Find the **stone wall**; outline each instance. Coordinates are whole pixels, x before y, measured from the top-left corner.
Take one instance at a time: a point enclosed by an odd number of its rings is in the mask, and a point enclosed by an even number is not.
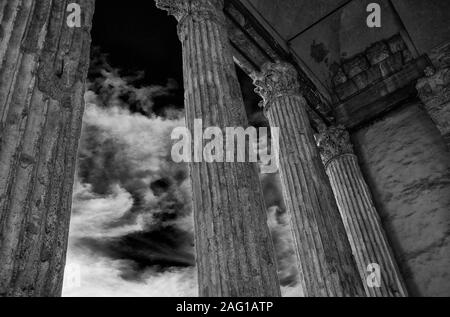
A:
[[[389,38],[401,30],[401,26],[390,5],[388,0],[378,0],[382,11],[382,28],[369,28],[366,23],[368,14],[366,10],[367,5],[375,1],[369,0],[356,0],[349,2],[345,0],[277,0],[249,0],[256,9],[273,27],[290,46],[296,55],[303,61],[322,84],[331,90],[330,76],[334,69],[334,64],[340,64],[342,59],[348,58],[364,50],[374,42]]]
[[[450,155],[438,130],[418,102],[413,102],[396,110],[378,122],[354,132],[352,136],[364,173],[374,195],[376,204],[410,292],[411,296],[450,296],[450,183]]]
[[[363,52],[343,61],[341,65],[337,66],[333,71],[332,83],[336,94],[339,100],[343,101],[372,85],[382,80],[403,69],[407,63],[411,62],[413,58],[411,53],[400,35],[396,35],[386,40],[375,42]],[[396,85],[392,90],[398,89]]]

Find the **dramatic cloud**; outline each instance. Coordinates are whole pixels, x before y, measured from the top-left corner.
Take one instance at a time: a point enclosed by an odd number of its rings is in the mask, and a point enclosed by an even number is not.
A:
[[[64,292],[63,296],[70,297],[76,297],[80,296],[87,297],[165,297],[198,296],[196,279],[194,267],[176,270],[168,270],[163,273],[156,273],[149,271],[141,282],[132,281],[123,279],[120,275],[124,267],[131,265],[125,261],[115,261],[105,258],[98,258],[83,254],[71,253],[67,260],[69,264],[66,273]],[[68,280],[71,274],[66,274],[75,267],[81,279],[79,284],[71,284]]]
[[[75,187],[68,256],[69,279],[65,284],[64,295],[69,296],[106,296],[110,295],[157,296],[196,295],[196,281],[194,277],[193,232],[190,203],[191,198],[186,166],[173,163],[169,156],[171,147],[170,134],[174,127],[184,126],[183,111],[170,104],[157,115],[153,113],[154,99],[163,96],[170,97],[178,87],[171,80],[166,87],[154,86],[139,86],[137,82],[142,74],[124,76],[107,64],[104,55],[94,57],[91,69],[89,88],[86,94],[86,107],[79,153],[77,179]],[[78,287],[71,287],[71,272],[79,273],[81,279]]]
[[[171,142],[170,135],[173,129],[184,125],[182,104],[177,104],[179,89],[177,84],[169,79],[167,86],[147,86],[142,83],[143,74],[123,74],[109,65],[104,55],[95,54],[90,73],[90,80],[86,94],[86,109],[79,152],[77,178],[75,186],[64,292],[64,296],[197,296],[197,280],[194,266],[193,223],[191,211],[191,191],[186,165],[174,163],[170,157]],[[277,175],[264,175],[262,179],[268,210],[269,225],[273,236],[279,262],[279,272],[284,294],[291,296],[298,296],[297,273],[289,225],[282,199]],[[258,113],[250,116],[257,122],[264,122]]]

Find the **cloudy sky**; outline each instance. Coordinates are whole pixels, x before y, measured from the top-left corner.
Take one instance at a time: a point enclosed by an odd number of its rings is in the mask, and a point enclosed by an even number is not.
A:
[[[170,135],[173,129],[184,125],[181,51],[176,34],[174,21],[153,7],[153,2],[135,1],[140,7],[120,7],[120,3],[98,0],[93,35],[94,46],[86,96],[86,109],[78,160],[64,289],[63,296],[197,296],[197,283],[194,254],[191,191],[186,165],[174,163],[170,157],[171,142]],[[287,217],[281,197],[278,175],[263,175],[261,179],[268,209],[269,223],[277,253],[280,278],[285,295],[294,296],[299,295],[294,255]],[[240,73],[250,121],[257,126],[265,125],[265,120],[256,107],[258,100],[251,92],[251,83]],[[118,18],[113,26],[110,21]]]

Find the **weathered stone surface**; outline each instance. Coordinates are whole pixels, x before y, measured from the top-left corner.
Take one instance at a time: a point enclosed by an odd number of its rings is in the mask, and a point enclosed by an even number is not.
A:
[[[91,21],[94,9],[94,0],[84,0],[72,1],[81,4],[83,19],[81,28],[69,28],[65,22],[68,13],[65,1],[38,0],[6,0],[1,3],[0,23],[2,31],[0,46],[0,256],[0,296],[59,296],[61,292],[70,217],[74,171],[84,105],[84,84],[89,62]]]
[[[325,167],[333,160],[339,158],[344,155],[354,155],[353,146],[350,141],[350,137],[348,133],[343,126],[339,126],[335,127],[330,127],[326,128],[319,133],[316,137],[320,154]]]
[[[230,18],[226,19],[229,37],[233,44],[235,48],[244,53],[250,60],[256,65],[262,65],[272,59],[265,51],[260,49],[253,41],[249,41],[247,33],[243,32],[234,22]]]
[[[280,296],[280,291],[273,245],[267,224],[267,217],[256,165],[252,163],[203,163],[190,163],[190,171],[192,184],[195,227],[195,241],[200,292],[200,296],[224,296],[228,297],[241,296]],[[175,16],[179,22],[179,34],[183,49],[184,79],[187,126],[193,131],[194,119],[202,119],[204,127],[247,127],[247,120],[224,21],[225,17],[222,11],[223,0],[202,0],[180,1],[156,0],[157,5]]]
[[[355,76],[352,80],[355,84],[358,90],[361,90],[365,88],[370,84],[369,77],[369,71],[365,72],[363,72]],[[375,73],[373,72],[371,72],[371,75]]]
[[[424,70],[429,64],[428,58],[423,56],[410,63],[404,65],[402,70],[386,78],[377,81],[373,84],[369,85],[363,90],[346,100],[336,106],[336,114],[337,122],[344,125],[348,128],[357,126],[365,122],[369,122],[381,114],[386,112],[398,106],[402,101],[410,98],[416,91],[415,87],[416,81],[424,75]],[[378,67],[377,65],[371,68]]]
[[[375,83],[381,80],[383,76],[383,74],[381,68],[376,65],[375,65],[365,72],[361,74],[359,75],[363,75],[366,76],[367,80],[367,82],[366,87]],[[355,76],[354,81],[358,80],[357,79]]]
[[[436,72],[430,68],[426,71],[428,76],[419,80],[416,87],[420,97],[427,112],[430,116],[446,141],[450,150],[450,67],[440,69]]]
[[[433,49],[429,54],[430,58],[432,61],[434,66],[439,69],[450,67],[450,42],[447,42]]]
[[[450,254],[450,239],[449,235],[450,221],[449,215],[450,205],[450,166],[449,153],[439,133],[418,101],[398,109],[383,119],[354,133],[352,137],[366,180],[370,187],[385,230],[395,254],[411,296],[450,296],[450,276],[449,272]]]
[[[390,84],[390,76],[394,76],[401,77],[401,72],[407,73],[411,66],[415,66],[414,63],[410,63],[412,60],[412,56],[401,36],[398,34],[384,41],[380,41],[373,44],[363,52],[353,57],[342,62],[342,65],[333,65],[336,70],[331,77],[333,84],[334,91],[341,102],[342,101],[346,102],[351,99],[365,93],[384,80],[387,86]],[[403,82],[398,83],[394,82],[394,87],[386,87],[389,94],[409,83],[408,78]],[[342,68],[346,74],[339,73]]]
[[[369,62],[371,65],[375,65],[381,62],[390,56],[391,53],[387,44],[383,41],[375,42],[372,46],[367,49],[365,53]]]
[[[387,40],[386,42],[389,47],[389,50],[394,54],[398,52],[402,52],[407,49],[406,45],[401,35],[399,34],[397,34]]]
[[[347,99],[355,94],[359,91],[359,89],[356,83],[351,79],[344,83],[335,87],[335,91],[339,99],[343,101]]]
[[[405,52],[409,52],[403,40],[400,35],[396,35],[385,41],[377,42],[363,52],[343,62],[341,66],[337,65],[337,72],[331,77],[334,85],[334,90],[340,101],[345,101],[351,98],[365,90],[370,88],[375,85],[383,79],[387,82],[389,77],[402,71],[405,66],[410,60],[410,56],[405,56]],[[345,72],[345,74],[342,73],[342,68]]]
[[[338,69],[333,77],[332,81],[334,86],[337,86],[346,82],[348,79],[346,75],[340,66]]]
[[[398,297],[407,295],[406,289],[390,247],[373,201],[371,193],[364,179],[351,143],[349,133],[341,126],[329,128],[321,132],[318,137],[319,148],[345,227],[367,296],[372,297]],[[373,263],[380,265],[380,287],[370,287],[366,281],[369,274],[366,268]]]
[[[389,56],[385,58],[380,62],[374,66],[380,69],[381,75],[385,78],[391,75],[401,71],[404,67],[403,58],[402,52],[398,52],[393,55]]]
[[[342,64],[342,66],[345,72],[349,78],[352,78],[362,72],[367,70],[370,66],[364,54],[360,54],[350,59]]]
[[[317,148],[306,110],[306,102],[299,92],[299,84],[296,70],[290,64],[282,63],[265,65],[261,74],[254,74],[254,83],[258,87],[256,91],[264,98],[262,104],[272,127],[280,127],[280,170],[283,188],[283,193],[288,210],[291,216],[292,226],[299,264],[301,285],[306,296],[363,296],[364,292],[360,278],[339,212]]]

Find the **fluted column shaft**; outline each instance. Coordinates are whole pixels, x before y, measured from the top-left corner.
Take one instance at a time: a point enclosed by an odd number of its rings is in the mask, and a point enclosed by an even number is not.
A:
[[[266,209],[256,166],[252,163],[202,163],[190,163],[191,180],[193,191],[193,203],[195,226],[195,240],[200,296],[279,296],[280,292],[273,244],[267,224]],[[232,57],[231,50],[225,26],[225,18],[222,10],[224,2],[217,0],[164,1],[156,1],[160,8],[167,10],[179,20],[179,34],[183,49],[184,80],[186,116],[188,128],[194,134],[194,119],[202,119],[204,127],[246,127],[248,123]]]
[[[0,44],[0,235],[0,296],[59,296],[61,293],[69,227],[74,171],[84,105],[84,85],[89,63],[91,18],[94,10],[94,0],[70,1],[80,4],[82,11],[82,27],[69,28],[66,22],[68,1],[34,0],[4,0],[0,5],[0,19],[2,34]]]
[[[363,296],[364,292],[342,221],[327,177],[322,164],[308,117],[305,100],[299,93],[299,85],[297,73],[293,66],[285,63],[267,64],[261,74],[255,75],[255,84],[264,100],[262,104],[272,127],[278,127],[280,131],[280,171],[283,188],[284,199],[291,217],[293,233],[297,252],[303,290],[306,296]]]
[[[318,139],[319,147],[322,157],[338,206],[363,283],[367,296],[374,297],[395,297],[407,296],[407,291],[383,229],[381,221],[376,209],[369,189],[364,179],[351,143],[349,133],[342,127],[331,127],[321,132]],[[380,268],[380,276],[379,285],[366,283],[370,273],[367,268],[371,264],[378,264]]]
[[[426,76],[418,81],[416,88],[417,88],[419,97],[423,104],[425,109],[441,133],[450,151],[450,42],[444,45],[435,49],[431,54],[431,58],[435,68],[431,67],[427,68],[425,72]]]

